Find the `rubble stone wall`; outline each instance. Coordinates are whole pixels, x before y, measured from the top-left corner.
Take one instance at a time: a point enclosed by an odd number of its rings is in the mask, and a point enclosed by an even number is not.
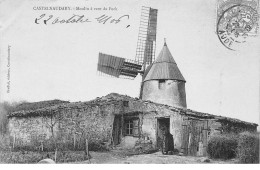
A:
[[[89,140],[89,143],[104,143],[111,144],[113,138],[112,134],[115,115],[134,115],[138,117],[140,121],[139,126],[140,132],[140,136],[138,137],[127,136],[122,138],[121,146],[130,147],[134,147],[139,138],[147,137],[150,143],[155,147],[157,146],[157,118],[170,118],[170,132],[173,136],[176,149],[181,150],[183,143],[183,127],[185,119],[191,122],[191,130],[186,132],[187,136],[194,131],[201,131],[203,137],[198,140],[203,141],[203,153],[207,144],[203,138],[204,135],[206,139],[207,132],[202,130],[208,129],[211,134],[220,132],[220,130],[238,132],[249,129],[256,130],[256,126],[250,126],[243,124],[239,124],[229,123],[215,119],[199,118],[195,116],[198,114],[190,115],[186,115],[179,110],[178,109],[170,108],[170,106],[162,105],[146,101],[137,100],[132,98],[131,100],[127,100],[127,104],[123,104],[125,100],[105,102],[97,104],[86,104],[82,103],[71,107],[65,107],[49,111],[55,113],[47,114],[50,116],[20,117],[9,117],[9,127],[10,135],[15,138],[15,142],[28,143],[32,142],[34,140],[48,140],[53,136],[58,139],[63,141],[71,145],[81,142],[86,138]],[[193,121],[194,116],[203,121]],[[199,143],[197,144],[197,148],[200,147]],[[193,152],[195,153],[196,147]]]
[[[145,136],[151,139],[153,146],[156,146],[157,118],[162,117],[166,117],[170,118],[170,132],[173,134],[176,146],[180,148],[181,138],[181,115],[169,109],[164,108],[152,103],[143,103],[133,100],[128,102],[128,106],[123,107],[121,102],[99,105],[70,108],[63,108],[55,111],[52,117],[51,116],[43,117],[39,116],[35,117],[11,117],[9,123],[10,135],[16,137],[16,141],[20,140],[26,143],[30,143],[32,138],[47,140],[53,135],[54,137],[72,144],[75,140],[78,141],[86,137],[88,138],[90,143],[111,143],[114,117],[118,114],[123,114],[127,115],[133,113],[138,113],[140,121],[140,138]],[[139,137],[133,137],[130,139],[122,138],[122,145],[127,147],[132,146],[134,147],[135,141],[137,141]]]
[[[63,140],[69,143],[73,143],[75,139],[77,141],[83,138],[88,138],[90,143],[97,143],[108,142],[111,140],[112,128],[114,118],[114,114],[112,114],[115,108],[109,106],[107,107],[96,106],[92,107],[80,108],[72,109],[63,109],[56,112],[53,117],[49,116],[45,117],[13,117],[9,119],[9,131],[11,136],[15,138],[16,142],[20,141],[25,144],[26,143],[30,143],[34,139],[48,140],[52,135],[56,138],[59,137],[59,140]],[[53,128],[53,133],[51,132]]]
[[[38,117],[18,118],[14,117],[9,120],[9,128],[10,136],[12,136],[14,141],[17,143],[25,143],[23,144],[29,143],[33,140],[41,137],[42,135],[44,138],[48,138],[52,135],[51,130],[46,123],[46,121],[47,123],[49,118]]]

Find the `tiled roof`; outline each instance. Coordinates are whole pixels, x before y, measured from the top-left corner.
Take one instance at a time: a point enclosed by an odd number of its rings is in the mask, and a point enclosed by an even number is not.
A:
[[[185,81],[185,80],[180,71],[167,46],[166,43],[165,43],[155,62],[152,64],[150,68],[146,70],[145,77],[144,81],[160,79],[167,79],[176,80]]]

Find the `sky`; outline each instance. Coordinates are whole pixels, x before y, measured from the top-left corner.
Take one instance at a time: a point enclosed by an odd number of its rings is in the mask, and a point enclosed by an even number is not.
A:
[[[156,57],[162,48],[165,37],[168,46],[178,66],[186,80],[186,89],[187,107],[192,110],[235,118],[250,122],[259,123],[260,95],[259,89],[260,63],[260,36],[250,38],[235,51],[228,50],[220,42],[216,33],[216,0],[166,0],[162,1],[150,0],[108,0],[80,0],[74,1],[62,0],[27,0],[23,1],[15,0],[11,1],[0,0],[0,60],[1,64],[0,73],[0,101],[26,101],[31,102],[56,99],[71,101],[87,101],[113,92],[138,98],[140,89],[141,75],[134,80],[122,79],[100,76],[97,72],[98,53],[100,52],[134,60],[138,35],[141,7],[146,6],[158,9],[157,37],[156,46]],[[41,19],[37,25],[34,20],[43,14],[66,19],[74,15],[83,15],[92,22],[61,24],[52,24],[48,21],[46,26]],[[117,24],[95,22],[95,18],[104,14],[116,18],[129,14],[129,18],[125,17]],[[92,10],[38,10],[42,7],[57,7],[81,7],[92,8]],[[93,10],[96,8],[102,8],[102,10]],[[9,80],[9,93],[7,86]],[[105,6],[109,10],[103,10]],[[8,55],[10,60],[8,66]],[[10,77],[8,78],[8,68]]]

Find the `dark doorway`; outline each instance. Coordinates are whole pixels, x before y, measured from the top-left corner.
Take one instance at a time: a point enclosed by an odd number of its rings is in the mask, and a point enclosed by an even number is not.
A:
[[[121,121],[121,116],[119,115],[115,115],[114,119],[113,128],[113,134],[112,132],[113,140],[113,145],[117,145],[120,144],[121,138],[121,133],[122,129],[121,126],[122,128]]]
[[[160,148],[162,143],[163,135],[163,134],[167,129],[170,133],[170,118],[157,118],[157,147]]]

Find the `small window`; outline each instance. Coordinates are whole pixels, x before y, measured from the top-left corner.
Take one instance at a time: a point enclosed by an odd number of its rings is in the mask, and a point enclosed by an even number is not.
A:
[[[129,119],[131,120],[126,120],[125,123],[125,132],[126,132],[125,134],[129,136],[138,136],[139,134],[139,119]]]
[[[126,135],[132,135],[133,133],[133,121],[132,120],[128,120],[127,122],[126,120]]]
[[[123,101],[123,105],[124,107],[128,107],[129,105],[129,101]]]
[[[159,87],[157,88],[162,89],[166,88],[165,87],[165,84],[166,80],[164,79],[160,79],[159,82]]]
[[[209,130],[208,133],[207,132],[208,135],[208,139],[210,137],[211,133]]]

